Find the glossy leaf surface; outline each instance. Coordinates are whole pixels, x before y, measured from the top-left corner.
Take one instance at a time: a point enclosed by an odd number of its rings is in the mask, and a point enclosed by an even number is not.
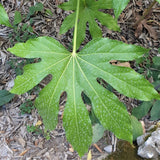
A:
[[[98,11],[101,9],[111,9],[112,7],[112,0],[100,0],[96,1],[90,0],[81,0],[80,2],[79,15],[78,19],[79,19],[78,25],[77,42],[77,49],[84,40],[85,38],[86,26],[88,22],[89,28],[90,33],[92,37],[93,38],[102,37],[102,32],[97,23],[95,20],[97,19],[101,24],[107,27],[112,30],[117,31],[119,31],[119,26],[118,26],[116,21],[111,15],[103,13],[104,12]],[[59,7],[65,10],[73,10],[74,12],[65,18],[60,29],[60,33],[63,34],[69,30],[70,29],[74,27],[75,21],[76,13],[77,0],[71,0],[68,2],[66,2],[60,5]]]
[[[2,4],[0,4],[0,24],[4,25],[8,27],[12,27],[12,26],[9,21],[9,18]]]
[[[52,79],[49,84],[44,87],[41,91],[38,98],[36,100],[36,106],[43,119],[46,128],[51,130],[55,128],[58,122],[59,102],[59,97],[63,91],[67,91],[67,101],[64,112],[63,119],[63,123],[66,133],[67,140],[71,143],[74,148],[79,154],[81,156],[85,153],[92,142],[92,127],[88,112],[81,98],[82,90],[88,96],[92,103],[92,108],[96,116],[105,129],[107,129],[111,131],[119,138],[132,142],[132,128],[131,121],[125,106],[120,102],[116,95],[102,87],[97,81],[98,77],[103,79],[121,93],[127,96],[143,100],[150,100],[154,98],[159,98],[158,94],[150,83],[132,69],[118,66],[112,66],[110,63],[111,60],[121,60],[125,61],[132,60],[141,56],[148,51],[148,50],[138,46],[125,44],[119,41],[102,38],[90,42],[78,53],[71,53],[64,48],[59,42],[49,37],[40,37],[33,40],[29,40],[25,43],[16,44],[13,48],[7,49],[12,53],[17,56],[25,58],[40,58],[41,62],[26,65],[24,68],[24,74],[16,77],[15,85],[11,91],[13,93],[22,94],[33,88],[35,86],[50,73],[52,75]]]

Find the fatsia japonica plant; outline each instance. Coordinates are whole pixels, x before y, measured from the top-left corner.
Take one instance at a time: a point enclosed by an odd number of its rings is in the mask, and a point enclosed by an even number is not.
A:
[[[92,126],[88,111],[82,99],[82,91],[90,98],[93,112],[100,123],[105,129],[113,132],[118,138],[126,140],[132,143],[133,138],[132,131],[131,119],[124,104],[120,102],[116,95],[105,88],[97,82],[98,77],[104,80],[120,93],[132,98],[147,101],[154,99],[160,99],[159,95],[150,83],[132,69],[126,67],[114,66],[109,62],[112,60],[130,61],[140,57],[149,50],[139,46],[128,44],[115,40],[93,36],[94,40],[90,41],[79,53],[77,50],[85,35],[84,33],[86,22],[89,22],[91,35],[95,35],[94,28],[101,34],[101,32],[94,20],[96,18],[98,19],[99,14],[110,18],[113,25],[108,22],[107,26],[111,29],[118,29],[116,22],[112,17],[98,12],[99,8],[104,9],[103,3],[106,7],[108,3],[110,8],[116,8],[115,14],[117,18],[128,1],[123,1],[123,4],[118,6],[118,9],[114,3],[118,0],[101,0],[97,1],[85,0],[70,0],[70,1],[61,5],[61,8],[66,9],[70,9],[75,11],[72,15],[73,20],[72,25],[68,24],[65,24],[68,19],[65,20],[61,28],[62,32],[65,31],[74,26],[73,51],[70,52],[56,40],[50,37],[40,37],[35,39],[29,40],[25,43],[16,44],[13,48],[8,49],[11,53],[19,57],[26,58],[40,58],[42,61],[32,64],[25,65],[23,75],[16,77],[15,84],[10,93],[22,94],[33,88],[35,86],[48,75],[52,74],[52,79],[40,92],[38,97],[35,102],[36,107],[43,120],[46,129],[54,130],[58,122],[59,100],[61,93],[65,91],[67,94],[67,100],[63,115],[63,125],[65,129],[67,139],[72,145],[74,149],[78,152],[80,156],[84,155],[87,151],[92,142]],[[79,32],[84,34],[82,40],[79,36]],[[86,13],[86,18],[81,22],[84,17],[82,11]],[[100,22],[104,24],[105,19]]]

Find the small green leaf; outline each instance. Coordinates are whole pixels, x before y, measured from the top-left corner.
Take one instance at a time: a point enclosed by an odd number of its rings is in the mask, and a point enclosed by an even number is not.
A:
[[[157,100],[154,104],[151,111],[151,116],[150,120],[154,120],[152,121],[160,119],[160,101]]]
[[[35,7],[35,11],[42,11],[43,9],[43,4],[39,2],[40,3],[35,3],[37,4],[33,7]]]
[[[158,80],[152,83],[153,84],[155,89],[158,91],[160,91],[160,80]]]
[[[118,18],[121,13],[125,8],[129,2],[131,0],[113,0],[113,5],[114,13],[117,20]]]
[[[22,25],[22,31],[25,31],[28,27],[28,23],[27,25],[26,23]]]
[[[46,9],[45,13],[48,15],[53,16],[53,14],[51,10],[50,9]]]
[[[32,33],[33,31],[33,29],[30,25],[27,30],[29,30],[27,31]]]
[[[149,111],[153,104],[153,102],[151,101],[147,102],[143,102],[142,104],[135,108],[134,107],[132,111],[132,115],[133,115],[138,119],[140,119],[146,115],[147,115],[147,114]]]
[[[0,106],[1,106],[9,102],[14,96],[14,94],[12,94],[6,90],[0,90]]]
[[[18,24],[22,21],[22,17],[20,12],[19,11],[15,11],[15,13],[13,25],[17,25]]]
[[[159,66],[160,66],[160,57],[156,57],[158,56],[154,57],[153,56],[153,61],[154,65]]]
[[[134,140],[138,139],[136,138],[142,135],[143,134],[143,130],[142,125],[137,119],[136,117],[132,116],[130,116],[133,129],[133,140]]]
[[[31,15],[35,15],[33,14],[37,11],[36,10],[35,6],[31,6],[29,9],[28,19]]]
[[[86,0],[84,1],[80,1],[79,15],[78,19],[79,19],[78,27],[77,44],[77,49],[78,49],[80,45],[84,40],[85,39],[86,25],[88,22],[89,26],[89,30],[92,37],[93,38],[103,37],[102,36],[102,32],[95,20],[96,19],[100,21],[102,25],[104,25],[110,29],[115,31],[119,31],[120,30],[118,25],[115,19],[110,15],[99,11],[101,9],[111,9],[112,7],[112,0],[107,0],[109,1],[103,0],[94,1],[92,0]],[[66,32],[70,29],[74,27],[76,14],[76,11],[77,0],[71,0],[68,2],[66,2],[58,6],[61,8],[65,10],[71,10],[75,11],[75,12],[71,14],[65,18],[60,29],[60,34],[64,34]]]
[[[91,128],[93,129],[93,133],[92,144],[97,143],[103,136],[105,130],[103,126],[98,123],[97,123]]]
[[[7,26],[8,27],[12,27],[10,28],[14,27],[10,24],[8,15],[7,14],[3,6],[2,5],[1,3],[0,6],[0,24]]]

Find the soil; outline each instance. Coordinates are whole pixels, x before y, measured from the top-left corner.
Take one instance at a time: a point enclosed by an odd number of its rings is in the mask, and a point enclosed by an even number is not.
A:
[[[65,92],[61,95],[60,102],[59,123],[54,131],[44,132],[44,128],[43,123],[37,126],[40,128],[39,133],[27,132],[27,126],[35,125],[39,122],[43,122],[36,109],[32,110],[31,114],[21,114],[20,105],[24,103],[28,99],[34,102],[34,101],[38,94],[39,90],[43,88],[50,80],[52,76],[48,76],[36,87],[29,92],[22,95],[15,95],[11,101],[0,108],[0,160],[77,160],[81,160],[77,153],[67,141],[65,136],[65,132],[62,125],[62,115],[66,99]],[[156,2],[151,13],[146,19],[149,27],[149,31],[141,25],[137,30],[134,26],[138,17],[141,16],[144,11],[152,1],[144,0],[131,0],[127,7],[120,16],[118,22],[122,31],[116,32],[108,30],[107,28],[98,24],[102,27],[103,37],[107,37],[125,42],[126,43],[139,45],[150,49],[149,53],[151,58],[158,55],[158,49],[160,46],[160,5]],[[34,33],[39,36],[49,36],[54,38],[64,45],[67,48],[71,48],[71,44],[73,35],[73,29],[69,30],[66,34],[60,35],[59,30],[63,20],[71,12],[58,9],[57,5],[65,1],[63,0],[39,0],[29,1],[21,0],[23,1],[13,0],[1,0],[0,2],[5,8],[10,17],[10,21],[13,22],[14,16],[14,12],[17,10],[24,14],[28,13],[28,8],[38,2],[43,3],[45,9],[50,9],[53,14],[52,16],[41,13],[36,13],[34,20]],[[0,90],[4,89],[9,90],[13,87],[16,74],[16,66],[23,69],[23,65],[19,65],[24,59],[16,57],[7,51],[7,48],[11,47],[16,43],[16,40],[12,42],[9,37],[9,33],[13,33],[13,30],[7,27],[0,25]],[[102,139],[90,147],[92,154],[92,160],[101,160],[108,156],[107,152],[104,151],[104,147],[112,143],[112,133],[106,131]],[[132,108],[138,105],[139,101],[123,96],[116,92],[116,94],[122,102],[126,105],[129,112],[131,112]],[[149,120],[149,114],[142,119],[146,129],[157,122]],[[81,47],[91,40],[91,37],[87,28],[86,34],[87,33],[85,40]],[[133,69],[137,70],[134,62],[130,62]],[[87,152],[82,158],[82,160],[87,160]],[[9,63],[14,61],[14,67]],[[109,12],[114,13],[111,9]],[[152,78],[148,80],[152,82]]]

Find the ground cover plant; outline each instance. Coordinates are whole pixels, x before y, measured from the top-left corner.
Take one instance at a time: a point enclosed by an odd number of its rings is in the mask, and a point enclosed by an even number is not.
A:
[[[148,78],[152,77],[153,79],[153,84],[155,89],[159,92],[160,90],[160,57],[156,56],[152,58],[152,62],[151,64],[150,60],[145,57],[139,59],[138,61],[139,65],[141,63],[146,63],[145,65],[145,69],[141,67],[139,67],[139,71],[142,73],[146,72],[146,77]],[[147,102],[143,102],[137,107],[132,109],[132,115],[133,115],[139,119],[140,119],[148,114],[149,110],[150,112],[150,120],[156,120],[160,119],[160,109],[159,104],[160,106],[160,101],[158,100],[154,100]]]
[[[132,69],[118,66],[114,66],[109,62],[112,60],[119,60],[126,61],[133,60],[140,57],[149,50],[139,46],[126,44],[122,42],[105,38],[95,38],[90,42],[79,52],[76,52],[80,44],[77,44],[79,28],[80,9],[82,2],[85,5],[90,4],[90,0],[82,1],[78,0],[74,1],[68,2],[76,7],[74,26],[73,51],[71,53],[57,41],[50,37],[40,37],[35,39],[29,40],[25,43],[16,44],[13,48],[8,49],[10,52],[17,56],[25,58],[40,58],[42,61],[32,64],[25,65],[23,75],[17,77],[15,81],[15,85],[11,91],[13,93],[22,94],[33,88],[35,86],[45,77],[50,74],[52,75],[52,79],[48,85],[41,90],[39,95],[36,100],[35,105],[43,119],[46,129],[53,129],[56,127],[58,120],[59,102],[59,98],[62,92],[66,90],[67,96],[67,101],[63,116],[63,123],[66,133],[67,140],[71,143],[74,148],[79,154],[81,156],[87,151],[92,142],[92,126],[88,111],[84,104],[81,96],[83,92],[91,99],[92,110],[102,126],[106,129],[112,131],[118,138],[126,140],[132,143],[133,137],[131,119],[125,107],[112,92],[107,90],[97,82],[97,78],[101,78],[111,85],[115,89],[119,92],[129,97],[147,101],[154,99],[160,99],[159,95],[150,83]],[[102,6],[105,1],[99,0],[99,1]],[[6,22],[0,24],[10,24]]]

